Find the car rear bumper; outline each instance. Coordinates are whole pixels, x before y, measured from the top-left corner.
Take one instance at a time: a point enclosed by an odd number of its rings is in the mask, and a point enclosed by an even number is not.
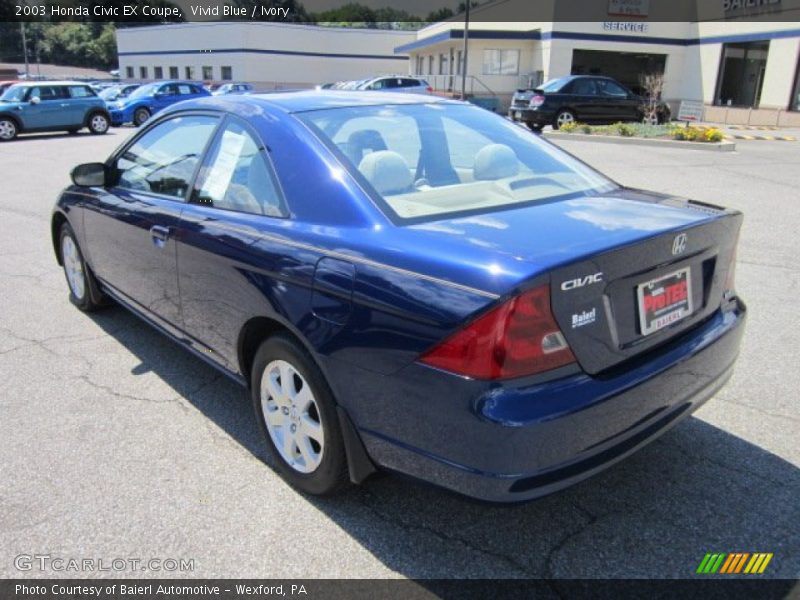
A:
[[[512,105],[509,109],[508,115],[512,120],[526,123],[538,126],[544,126],[552,123],[555,115],[550,111],[539,108],[523,107],[516,107]]]
[[[715,313],[708,321],[658,350],[650,352],[645,359],[598,378],[579,373],[544,383],[488,386],[476,392],[478,382],[453,381],[459,378],[416,364],[396,375],[416,380],[393,394],[383,381],[384,414],[377,419],[350,407],[369,455],[379,465],[473,497],[496,502],[518,502],[549,494],[578,482],[623,459],[691,414],[724,385],[731,375],[744,329],[746,309],[737,299],[732,309]],[[450,384],[436,384],[436,378],[449,378]],[[407,417],[399,407],[418,412]]]

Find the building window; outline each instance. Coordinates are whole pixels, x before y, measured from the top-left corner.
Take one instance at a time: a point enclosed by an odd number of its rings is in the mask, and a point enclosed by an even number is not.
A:
[[[233,79],[232,72],[232,67],[230,66],[222,66],[221,69],[221,79],[227,81],[229,81]]]
[[[134,68],[131,66],[127,66],[126,69],[126,76],[129,80],[134,78]]]
[[[185,66],[185,75],[186,79],[193,79],[193,67],[189,66]]]
[[[433,73],[434,75],[434,59],[433,55],[429,55],[431,56],[428,56],[428,74],[432,75]]]
[[[514,50],[485,49],[483,55],[483,69],[482,73],[485,75],[519,75],[519,66],[520,50]]]
[[[212,80],[213,78],[213,68],[210,66],[203,66],[202,69],[202,79],[205,80]]]
[[[169,69],[169,75],[170,79],[178,79],[179,75],[179,71],[177,66],[170,66]]]
[[[459,50],[457,54],[457,65],[456,69],[458,75],[461,75],[463,70],[463,51]]]
[[[722,55],[720,66],[715,103],[719,105],[746,107],[758,107],[763,83],[769,49],[769,41],[760,41],[756,42],[734,43],[723,44]]]
[[[439,57],[439,74],[442,75],[447,74],[447,56],[444,54],[440,54]]]
[[[154,68],[154,78],[157,79],[163,79],[163,69],[161,66],[157,66],[155,67]]]
[[[145,79],[149,78],[148,77],[148,68],[145,66],[141,66],[139,70],[140,70],[140,78]]]

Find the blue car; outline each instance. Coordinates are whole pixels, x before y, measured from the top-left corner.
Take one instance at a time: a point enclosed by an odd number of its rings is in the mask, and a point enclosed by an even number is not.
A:
[[[717,206],[620,186],[560,149],[495,114],[462,102],[407,94],[322,91],[211,98],[177,104],[162,112],[104,162],[79,165],[56,204],[51,236],[58,262],[63,265],[72,303],[86,312],[116,301],[249,390],[257,420],[279,471],[292,485],[310,494],[331,494],[381,469],[401,473],[477,498],[502,502],[528,500],[573,484],[626,457],[692,413],[725,384],[731,374],[744,330],[745,307],[734,289],[735,250],[743,215]]]
[[[129,123],[139,127],[153,115],[166,108],[178,102],[211,95],[199,83],[188,81],[165,81],[142,85],[134,90],[127,96],[108,103],[112,126],[119,126]]]
[[[104,102],[87,83],[67,81],[48,81],[31,83],[18,83],[9,87],[0,97],[0,141],[11,141],[20,133],[63,131],[75,133],[86,127],[92,134],[104,134],[109,130],[110,118]]]

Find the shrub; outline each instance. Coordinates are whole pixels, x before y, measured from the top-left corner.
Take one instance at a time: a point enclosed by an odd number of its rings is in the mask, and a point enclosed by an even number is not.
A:
[[[585,134],[590,134],[594,131],[592,131],[592,126],[591,126],[587,124],[580,124],[580,131]]]
[[[631,137],[635,135],[636,129],[631,125],[620,122],[614,125],[615,128],[618,134],[623,137]]]
[[[677,140],[692,141],[703,140],[703,130],[694,126],[689,126],[685,127],[678,127],[673,130],[672,133],[673,138]]]
[[[724,136],[722,131],[716,128],[710,128],[705,131],[703,135],[704,139],[708,142],[718,142],[722,141]]]
[[[571,133],[577,130],[581,124],[575,121],[565,124],[560,127],[560,131],[567,133]]]

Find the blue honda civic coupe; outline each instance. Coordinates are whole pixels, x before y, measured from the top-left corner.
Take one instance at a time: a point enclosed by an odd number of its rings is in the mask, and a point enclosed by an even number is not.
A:
[[[258,424],[279,471],[292,485],[311,494],[331,494],[381,469],[404,474],[474,497],[503,503],[531,499],[571,485],[628,456],[689,415],[725,384],[732,372],[744,329],[745,307],[734,290],[735,255],[742,214],[711,204],[623,187],[548,142],[486,110],[456,101],[415,95],[326,91],[211,97],[176,104],[160,112],[104,162],[77,166],[52,215],[52,239],[75,306],[89,312],[114,300],[250,390]]]

